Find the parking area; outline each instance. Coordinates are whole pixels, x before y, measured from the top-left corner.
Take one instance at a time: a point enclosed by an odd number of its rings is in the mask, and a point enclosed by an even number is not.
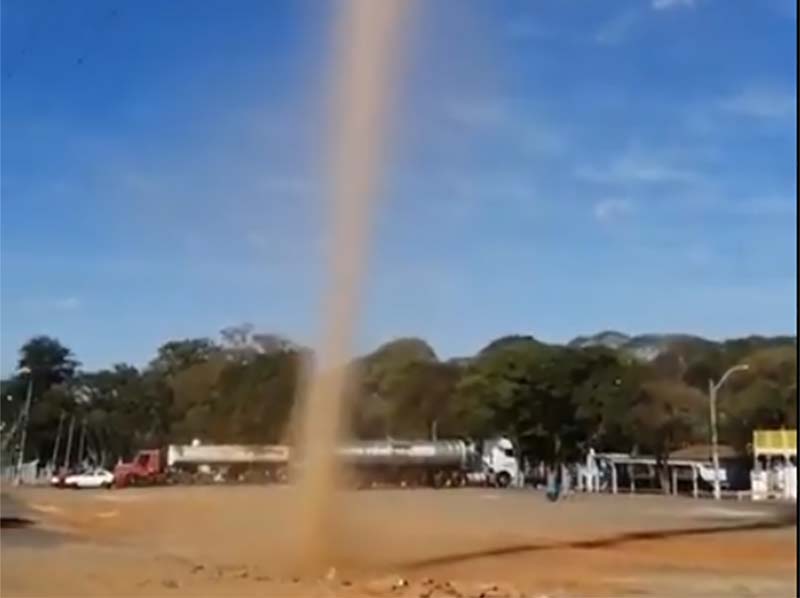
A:
[[[294,520],[303,515],[294,511],[294,490],[288,486],[221,486],[96,490],[16,489],[4,493],[4,504],[25,510],[36,522],[31,528],[3,529],[3,595],[174,595],[177,588],[184,595],[295,595],[299,596],[426,595],[425,583],[449,583],[463,596],[489,583],[510,596],[662,595],[721,596],[755,595],[796,596],[796,520],[789,506],[655,496],[577,495],[565,501],[550,503],[541,492],[526,490],[380,490],[340,493],[334,554],[327,570],[303,575],[293,569]],[[18,538],[36,532],[48,540],[21,543]],[[408,581],[401,587],[391,587],[388,578]],[[48,575],[41,575],[42,560],[46,556]]]

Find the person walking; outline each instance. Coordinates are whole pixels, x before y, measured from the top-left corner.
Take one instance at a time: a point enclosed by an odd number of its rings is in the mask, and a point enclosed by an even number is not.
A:
[[[552,502],[557,501],[561,493],[562,477],[562,469],[559,463],[553,466],[547,468],[547,489],[546,494],[548,499]]]
[[[573,481],[573,466],[565,464],[562,464],[561,469],[561,487],[560,498],[567,498],[572,495]]]
[[[594,448],[590,448],[587,454],[585,468],[586,466],[588,492],[599,492],[600,489],[598,465]]]

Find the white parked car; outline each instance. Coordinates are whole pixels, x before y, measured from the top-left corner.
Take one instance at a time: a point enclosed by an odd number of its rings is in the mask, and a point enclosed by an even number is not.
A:
[[[55,474],[51,477],[51,484],[52,486],[60,488],[64,486],[64,481],[67,475],[67,474],[62,471]]]
[[[63,482],[64,486],[70,488],[111,488],[113,484],[114,478],[114,474],[102,468],[98,468],[78,474],[68,475]]]

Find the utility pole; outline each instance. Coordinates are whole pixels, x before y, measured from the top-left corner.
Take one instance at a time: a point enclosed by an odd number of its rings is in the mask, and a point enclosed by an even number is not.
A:
[[[55,443],[51,460],[51,462],[54,472],[57,467],[57,461],[60,444],[63,428],[63,424],[65,416],[65,412],[61,410]]]
[[[78,457],[78,462],[79,466],[83,461],[83,458],[85,446],[86,436],[86,417],[82,418],[81,431],[81,435],[79,440]]]
[[[30,368],[24,367],[19,369],[19,373],[27,373],[29,377],[27,386],[25,403],[23,409],[21,422],[22,426],[18,455],[15,484],[18,485],[22,482],[22,469],[24,461],[24,456],[27,438],[27,432],[29,420],[29,416],[32,399],[33,389],[33,374]]]
[[[747,364],[742,364],[731,367],[725,372],[717,383],[709,379],[710,418],[712,450],[713,480],[713,493],[714,499],[721,500],[721,492],[719,472],[718,437],[716,404],[718,391],[732,374],[738,371],[744,371],[750,368]]]
[[[68,435],[67,444],[63,467],[65,471],[69,470],[70,459],[72,444],[75,421],[74,414],[70,419],[70,423],[68,431]]]
[[[6,448],[16,436],[16,432],[20,427],[22,423],[23,413],[20,411],[10,430],[5,435],[0,442],[0,450],[5,451]]]

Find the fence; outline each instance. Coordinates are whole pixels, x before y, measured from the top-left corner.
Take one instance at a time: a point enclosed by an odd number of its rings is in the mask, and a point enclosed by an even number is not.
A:
[[[795,501],[797,500],[798,490],[797,467],[790,465],[770,470],[765,470],[761,469],[751,472],[751,495],[753,500],[758,500],[781,499]]]
[[[46,483],[50,477],[50,472],[45,468],[39,471],[39,460],[34,460],[23,464],[18,476],[18,471],[16,465],[4,465],[0,470],[0,480],[4,483],[15,483],[18,479],[23,484],[30,485]]]

